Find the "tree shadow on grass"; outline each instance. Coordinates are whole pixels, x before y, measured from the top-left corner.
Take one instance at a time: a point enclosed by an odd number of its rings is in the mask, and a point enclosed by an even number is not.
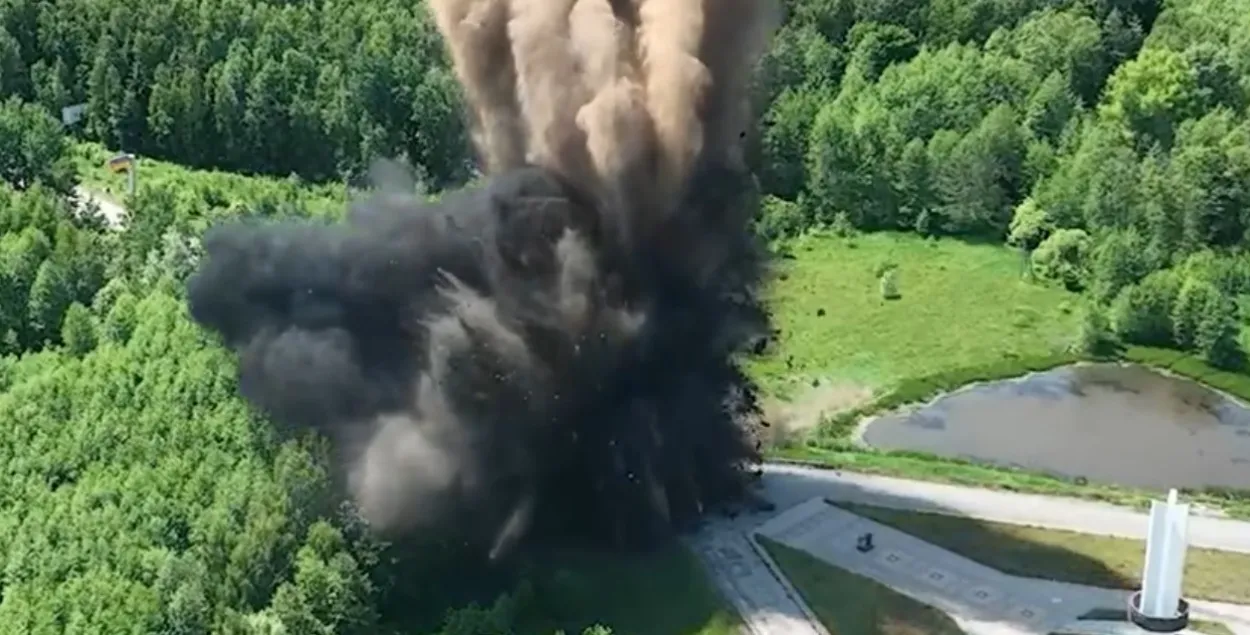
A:
[[[394,583],[383,603],[384,632],[399,635],[452,633],[456,635],[506,632],[518,635],[578,635],[593,625],[609,627],[614,635],[737,635],[740,619],[712,586],[695,555],[677,540],[653,551],[628,553],[570,545],[532,549],[494,566],[467,555],[447,552],[442,557],[430,558],[428,545],[393,564]]]
[[[825,563],[803,551],[760,536],[759,541],[767,550],[820,620],[832,633],[870,635],[963,635],[964,631],[946,613],[917,601],[873,580]]]
[[[532,614],[521,620],[519,635],[550,635],[560,629],[571,635],[595,624],[606,626],[616,635],[730,635],[738,632],[740,620],[712,585],[696,556],[680,542],[673,543],[646,553],[626,554],[584,549],[561,549],[541,554],[528,578],[534,582],[538,593]]]

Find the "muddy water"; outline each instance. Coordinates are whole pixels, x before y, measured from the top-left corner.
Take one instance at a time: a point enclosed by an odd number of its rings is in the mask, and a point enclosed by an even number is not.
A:
[[[1073,478],[1084,477],[1090,481],[1155,488],[1215,486],[1250,488],[1250,409],[1192,381],[1169,377],[1139,366],[1083,365],[1058,369],[1017,379],[983,384],[952,393],[915,411],[884,416],[868,424],[862,436],[866,444],[885,449],[911,450],[1049,472]]]

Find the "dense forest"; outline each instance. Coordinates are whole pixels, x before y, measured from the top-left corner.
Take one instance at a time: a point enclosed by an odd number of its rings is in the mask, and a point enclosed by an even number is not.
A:
[[[283,2],[178,0],[144,6],[108,1],[5,1],[0,21],[0,92],[43,105],[59,115],[61,107],[80,103],[88,105],[81,132],[110,146],[186,164],[283,175],[293,173],[318,181],[360,172],[374,156],[405,157],[425,169],[425,179],[438,186],[465,179],[471,166],[456,85],[446,66],[442,42],[421,3],[390,0],[311,2]]]
[[[1088,328],[1094,346],[1122,342],[1191,348],[1219,367],[1241,365],[1239,301],[1250,288],[1250,261],[1243,255],[1250,221],[1250,126],[1246,113],[1250,85],[1250,5],[1232,0],[1154,3],[956,2],[893,8],[875,21],[865,21],[863,4],[839,14],[798,7],[767,61],[765,127],[758,174],[771,197],[761,230],[774,238],[821,226],[911,230],[924,234],[1006,241],[1027,253],[1033,275],[1089,293]],[[857,20],[834,20],[831,15],[853,15]]]
[[[199,255],[199,236],[215,218],[237,215],[297,215],[341,207],[341,200],[298,183],[356,181],[376,155],[407,159],[432,191],[463,184],[475,176],[459,100],[437,33],[420,3],[391,0],[122,2],[118,0],[0,0],[0,316],[0,633],[312,633],[437,632],[468,635],[584,628],[586,620],[556,616],[560,584],[523,580],[511,593],[444,614],[459,598],[435,565],[414,574],[414,546],[379,544],[335,498],[320,439],[281,437],[237,398],[234,360],[186,317],[184,283]],[[775,242],[813,230],[897,230],[1008,243],[1020,250],[1037,282],[1082,290],[1090,301],[1086,327],[1092,343],[1144,343],[1196,351],[1218,366],[1242,365],[1242,305],[1250,293],[1250,0],[789,0],[785,21],[761,67],[754,96],[762,124],[751,155],[766,197],[758,231]],[[284,177],[232,189],[208,182],[146,186],[127,205],[127,228],[112,230],[73,201],[75,143],[81,139],[193,166]],[[58,121],[62,107],[87,103],[84,121],[63,132]]]

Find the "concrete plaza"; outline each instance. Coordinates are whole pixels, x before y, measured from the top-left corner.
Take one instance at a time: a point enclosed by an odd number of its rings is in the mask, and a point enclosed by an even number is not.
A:
[[[945,612],[969,635],[1046,635],[1050,633],[1079,633],[1087,635],[1141,634],[1125,624],[1076,620],[1091,609],[1124,608],[1129,592],[1011,576],[827,503],[824,495],[797,501],[794,495],[824,492],[833,499],[934,512],[951,505],[950,499],[926,504],[926,493],[969,500],[977,493],[986,494],[999,503],[1018,495],[920,483],[907,491],[904,506],[899,480],[852,475],[853,483],[834,481],[843,477],[827,473],[801,479],[801,487],[792,487],[779,498],[790,507],[773,516],[748,515],[714,521],[690,541],[725,594],[736,605],[752,635],[829,635],[755,538],[759,535],[798,549],[833,565],[871,579]],[[1222,622],[1237,635],[1250,635],[1250,606],[1190,600],[1192,619]],[[1205,519],[1204,542],[1236,551],[1245,544],[1239,536],[1226,541],[1224,531],[1250,528],[1250,524],[1226,521],[1212,525],[1212,519]],[[1122,535],[1133,525],[1146,526],[1145,514],[1101,506],[1103,517],[1114,520],[1122,532],[1099,527],[1088,533]],[[1027,508],[1051,518],[1063,499],[1057,499],[1040,508],[1016,501],[1019,512],[1005,519],[1001,506],[990,520],[1029,524]],[[865,554],[856,549],[856,536],[871,531],[876,548]],[[793,468],[784,468],[765,489],[777,492],[793,474]],[[1082,516],[1076,513],[1067,524],[1080,524]],[[1083,517],[1097,525],[1100,515]],[[1076,509],[1091,505],[1072,500]],[[881,485],[881,494],[874,495],[874,485]]]

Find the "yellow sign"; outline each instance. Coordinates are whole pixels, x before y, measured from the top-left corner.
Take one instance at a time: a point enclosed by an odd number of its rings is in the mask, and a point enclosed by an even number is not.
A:
[[[130,155],[120,155],[110,159],[107,164],[107,167],[114,173],[126,172],[133,164],[133,157]]]

